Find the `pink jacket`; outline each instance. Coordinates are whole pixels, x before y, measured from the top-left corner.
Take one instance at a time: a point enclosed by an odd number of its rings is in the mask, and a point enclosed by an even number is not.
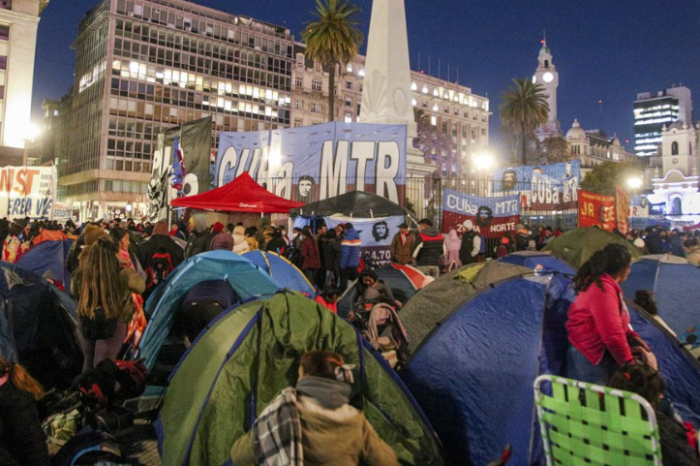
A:
[[[630,326],[630,316],[622,298],[623,294],[617,282],[607,274],[601,276],[602,288],[593,282],[586,290],[580,293],[568,311],[569,318],[566,326],[569,342],[575,347],[593,364],[598,364],[602,358],[606,348],[619,364],[624,364],[633,360],[633,356],[627,340],[628,336],[637,336]]]

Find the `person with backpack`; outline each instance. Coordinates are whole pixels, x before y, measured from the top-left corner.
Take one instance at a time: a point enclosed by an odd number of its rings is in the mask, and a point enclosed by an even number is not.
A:
[[[46,436],[42,429],[36,402],[42,398],[44,393],[42,388],[36,380],[29,375],[23,367],[5,359],[0,355],[0,463],[4,466],[51,466],[51,461],[46,441]]]
[[[146,290],[144,293],[144,299],[147,299],[155,288],[176,268],[184,261],[184,249],[169,235],[167,220],[161,220],[155,225],[152,236],[143,241],[138,247],[138,256],[146,274]]]
[[[439,265],[440,261],[440,257],[445,255],[445,251],[444,237],[437,228],[433,227],[433,223],[430,219],[424,218],[418,222],[419,232],[417,236],[414,250],[412,255],[418,267],[428,275],[438,279],[440,273]]]

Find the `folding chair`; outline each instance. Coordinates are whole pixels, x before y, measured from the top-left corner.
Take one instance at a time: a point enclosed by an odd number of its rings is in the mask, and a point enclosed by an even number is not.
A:
[[[534,384],[535,399],[547,463],[548,466],[558,465],[579,466],[662,465],[661,448],[657,422],[654,410],[646,400],[637,394],[555,376],[545,375],[537,377]]]

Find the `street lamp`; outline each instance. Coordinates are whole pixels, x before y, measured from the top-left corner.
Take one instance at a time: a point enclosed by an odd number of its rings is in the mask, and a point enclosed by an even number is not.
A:
[[[482,185],[482,189],[477,188],[477,194],[480,190],[484,196],[488,193],[487,184],[487,174],[493,166],[494,162],[493,156],[491,154],[484,152],[475,154],[473,160],[473,164],[478,174],[477,181],[479,183]]]
[[[638,190],[642,185],[642,179],[638,177],[633,177],[627,180],[627,182],[628,186],[633,190]]]
[[[25,130],[24,139],[23,165],[26,171],[27,164],[28,152],[29,147],[35,140],[39,135],[40,131],[37,125],[30,123]]]

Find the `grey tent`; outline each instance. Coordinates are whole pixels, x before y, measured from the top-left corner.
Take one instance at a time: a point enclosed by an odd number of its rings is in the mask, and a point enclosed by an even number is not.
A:
[[[410,214],[407,210],[399,205],[375,194],[369,193],[362,191],[353,191],[335,197],[312,203],[290,211],[290,216],[315,217],[326,217],[336,215],[340,215],[348,217],[365,218],[385,217]]]
[[[411,347],[414,352],[420,344],[441,321],[449,316],[452,311],[461,303],[481,289],[493,283],[512,277],[533,272],[529,269],[518,265],[489,261],[488,262],[469,265],[443,275],[432,283],[425,287],[408,301],[401,311],[401,319],[408,332]]]

